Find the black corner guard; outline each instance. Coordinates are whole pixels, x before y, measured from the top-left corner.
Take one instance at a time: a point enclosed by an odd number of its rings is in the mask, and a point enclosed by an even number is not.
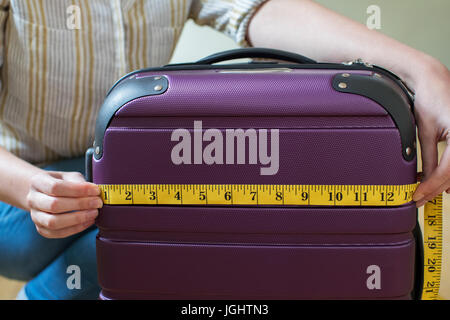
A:
[[[86,181],[91,182],[93,182],[92,171],[92,163],[94,151],[94,148],[88,148],[85,155],[85,177]]]
[[[352,74],[337,74],[333,79],[332,85],[334,89],[340,92],[356,94],[364,96],[376,102],[384,108],[390,115],[399,131],[401,139],[403,158],[407,161],[412,161],[416,155],[416,130],[410,104],[407,98],[400,89],[395,91],[395,85],[389,80],[377,74],[370,75]]]
[[[132,75],[118,83],[108,94],[102,106],[99,111],[96,122],[94,148],[94,156],[97,160],[101,158],[103,154],[103,141],[105,132],[115,114],[122,106],[131,101],[140,97],[163,94],[169,88],[169,80],[164,76],[148,76],[137,78],[136,75]]]

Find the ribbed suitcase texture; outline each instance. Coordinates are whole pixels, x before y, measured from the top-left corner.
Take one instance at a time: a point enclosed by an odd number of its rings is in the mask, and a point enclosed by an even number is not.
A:
[[[175,66],[138,71],[126,76],[111,90],[100,113],[97,126],[94,157],[88,159],[93,182],[99,184],[317,184],[398,185],[416,183],[416,161],[414,145],[406,152],[405,137],[416,132],[405,132],[405,122],[414,123],[407,94],[392,75],[370,67],[281,63],[259,63],[244,65]],[[414,202],[396,207],[374,207],[266,206],[262,207],[216,206],[103,206],[97,221],[99,232],[97,238],[98,275],[103,299],[410,299],[414,288],[417,244],[413,234],[417,219]],[[231,129],[255,129],[258,153],[263,146],[268,156],[272,150],[271,163],[264,162],[260,153],[251,162],[250,138],[246,137],[245,152],[225,138]],[[176,164],[172,156],[173,148],[180,142],[172,136],[177,128],[190,137],[191,155],[180,154],[192,163]],[[206,133],[212,128],[216,138],[222,136],[222,154],[214,154],[215,164],[208,164],[203,151],[212,140]],[[396,98],[396,112],[379,103],[392,96]],[[369,83],[361,93],[342,91],[355,89],[360,81]],[[274,153],[274,132],[278,128],[278,160]],[[232,149],[234,153],[232,165],[226,158]],[[379,278],[375,286],[371,276],[376,273]]]

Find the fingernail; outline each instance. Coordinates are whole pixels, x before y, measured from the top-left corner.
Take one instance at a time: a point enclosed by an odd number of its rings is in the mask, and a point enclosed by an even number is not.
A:
[[[412,197],[413,201],[415,201],[416,202],[422,200],[424,196],[422,193],[416,193],[413,195],[413,199]]]
[[[422,200],[417,202],[416,203],[416,207],[418,208],[424,205],[427,201],[426,200]]]
[[[97,188],[90,188],[88,192],[89,195],[94,196],[99,195],[100,193],[99,189]]]
[[[96,200],[92,200],[91,203],[91,207],[98,208],[102,208],[103,204],[103,201],[100,199],[94,199]]]

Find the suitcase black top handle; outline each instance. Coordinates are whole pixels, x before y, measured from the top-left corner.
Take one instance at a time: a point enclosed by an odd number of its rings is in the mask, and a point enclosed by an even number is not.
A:
[[[205,65],[237,59],[248,58],[258,58],[280,60],[300,64],[316,64],[316,61],[301,55],[293,53],[280,50],[265,48],[239,48],[225,51],[210,55],[195,62],[194,65]]]

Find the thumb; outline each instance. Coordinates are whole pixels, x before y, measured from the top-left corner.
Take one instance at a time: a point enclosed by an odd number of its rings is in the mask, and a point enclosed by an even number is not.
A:
[[[432,173],[428,176],[424,182],[420,183],[413,197],[413,201],[418,201],[422,199],[430,200],[438,194],[449,188],[450,184],[450,148],[449,146],[445,149],[439,164]]]
[[[99,187],[95,184],[90,182],[87,182],[84,176],[80,172],[74,171],[72,172],[61,172],[62,176],[63,179],[67,181],[84,184],[86,189],[88,189],[89,193],[89,195],[94,195],[92,196],[99,195],[100,191]]]
[[[416,190],[412,200],[416,201],[421,199],[425,193],[424,186],[425,188],[424,182],[430,177],[432,173],[438,165],[438,153],[437,142],[434,135],[427,135],[422,132],[425,130],[419,130],[419,140],[421,149],[422,169],[422,174],[419,181],[421,182]]]
[[[419,138],[421,149],[422,168],[423,174],[422,181],[426,181],[430,177],[431,173],[435,170],[438,165],[438,155],[437,140],[433,137],[421,137],[419,133]]]

